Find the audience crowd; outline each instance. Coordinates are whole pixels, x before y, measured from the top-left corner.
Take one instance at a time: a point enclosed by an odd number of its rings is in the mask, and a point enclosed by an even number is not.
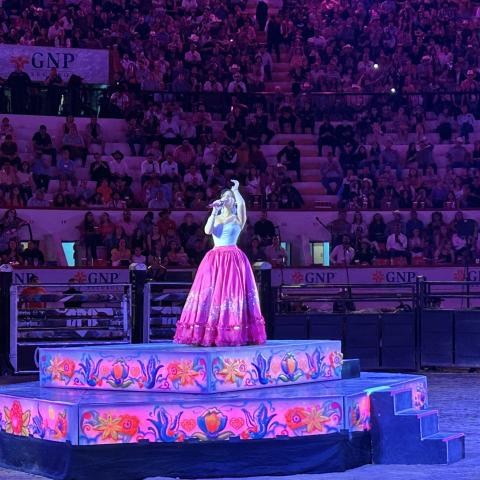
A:
[[[478,234],[478,223],[473,219],[465,218],[462,211],[457,211],[451,222],[446,222],[441,211],[436,211],[431,214],[430,222],[425,223],[418,218],[418,211],[412,210],[408,216],[396,210],[391,220],[386,221],[383,213],[376,213],[370,222],[365,221],[361,212],[357,211],[353,215],[352,220],[348,221],[346,211],[340,211],[337,218],[328,225],[332,240],[331,263],[336,266],[361,265],[382,265],[431,264],[438,265],[479,263],[480,257],[480,238]]]

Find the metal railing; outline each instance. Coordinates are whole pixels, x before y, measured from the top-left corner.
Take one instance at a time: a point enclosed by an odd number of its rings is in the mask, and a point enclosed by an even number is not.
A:
[[[10,290],[10,360],[15,372],[27,373],[35,371],[34,365],[38,347],[54,345],[58,346],[127,343],[131,343],[131,323],[132,309],[130,284],[111,284],[107,285],[91,284],[33,284],[31,285],[11,285]]]
[[[0,87],[0,113],[21,113],[37,115],[64,115],[85,116],[98,115],[102,117],[123,118],[129,114],[138,112],[142,105],[146,108],[149,103],[177,102],[186,111],[194,111],[199,104],[204,104],[209,112],[219,114],[224,118],[230,111],[234,104],[244,105],[250,109],[259,104],[263,106],[266,112],[275,117],[282,100],[290,93],[260,92],[235,93],[221,92],[193,92],[183,93],[164,91],[129,92],[132,105],[123,112],[109,101],[115,89],[109,86],[83,85],[80,90],[63,87],[58,87],[55,103],[52,105],[49,88],[43,84],[35,84],[26,94],[23,111],[12,111],[11,90],[6,86]],[[467,105],[473,113],[478,112],[480,92],[438,91],[407,93],[400,91],[388,92],[308,92],[292,97],[294,108],[307,100],[312,106],[314,118],[318,121],[328,115],[332,120],[351,120],[354,114],[365,111],[373,107],[395,111],[401,106],[409,110],[419,107],[426,111],[440,113],[445,105],[460,106]]]

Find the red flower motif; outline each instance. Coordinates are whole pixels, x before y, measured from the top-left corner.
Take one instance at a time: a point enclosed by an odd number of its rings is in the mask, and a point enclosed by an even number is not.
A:
[[[61,364],[61,368],[62,374],[70,378],[73,377],[75,368],[75,363],[74,361],[69,359],[65,359]]]
[[[385,281],[385,276],[381,271],[377,270],[378,271],[373,272],[372,276],[372,280],[377,284],[382,283]]]
[[[135,435],[138,431],[139,425],[139,417],[133,416],[127,414],[120,416],[120,425],[121,427],[120,432],[126,435],[131,437]]]
[[[294,284],[302,284],[304,281],[304,275],[300,272],[297,271],[292,274],[292,280]]]
[[[455,281],[464,281],[465,279],[465,274],[464,270],[456,270],[458,271],[454,272],[453,277]]]
[[[290,409],[285,413],[285,419],[288,427],[293,430],[304,427],[306,425],[305,421],[307,416],[305,409],[302,407],[294,407]]]

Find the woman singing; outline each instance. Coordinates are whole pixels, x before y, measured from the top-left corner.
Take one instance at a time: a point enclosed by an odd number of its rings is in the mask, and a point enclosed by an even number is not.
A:
[[[236,245],[240,233],[246,222],[246,208],[245,203],[238,189],[240,182],[233,180],[233,187],[223,192],[220,199],[212,204],[213,210],[204,228],[205,234],[213,236],[214,248],[207,253],[200,265],[177,326],[174,342],[179,343],[206,346],[236,346],[250,344],[261,344],[266,341],[265,322],[260,310],[258,294],[252,270],[247,257]]]

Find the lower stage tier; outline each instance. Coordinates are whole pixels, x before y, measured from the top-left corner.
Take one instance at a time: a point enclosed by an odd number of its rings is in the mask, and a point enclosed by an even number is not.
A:
[[[232,440],[245,441],[296,438],[348,432],[365,432],[371,429],[371,413],[370,397],[375,392],[402,391],[402,409],[419,410],[427,409],[427,385],[425,376],[381,373],[364,373],[358,378],[259,390],[202,395],[164,393],[162,395],[136,392],[77,390],[41,388],[37,382],[4,386],[0,392],[0,430],[8,434],[82,446],[143,443],[165,443]]]

